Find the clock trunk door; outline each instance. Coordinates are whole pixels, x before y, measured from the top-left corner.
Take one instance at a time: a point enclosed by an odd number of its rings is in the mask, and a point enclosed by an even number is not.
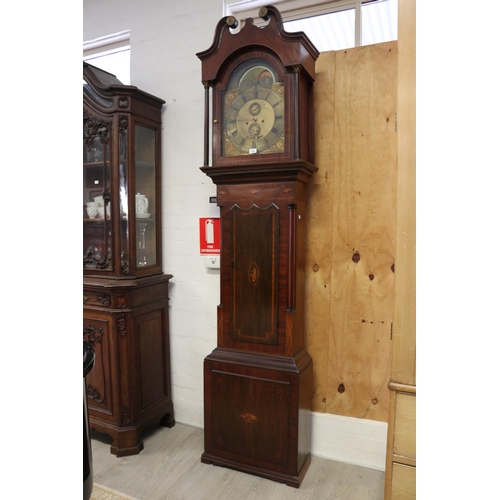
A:
[[[278,265],[279,243],[279,209],[274,203],[263,209],[255,205],[245,210],[234,204],[230,212],[230,232],[231,236],[230,259],[230,340],[272,345],[278,345]]]

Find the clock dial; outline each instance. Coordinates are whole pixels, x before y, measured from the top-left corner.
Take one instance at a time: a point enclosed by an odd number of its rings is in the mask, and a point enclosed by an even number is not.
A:
[[[225,94],[224,107],[224,151],[226,156],[249,154],[284,152],[284,87],[282,83],[277,81],[275,73],[268,63],[262,60],[252,60],[244,63],[237,68],[229,80],[228,89]]]

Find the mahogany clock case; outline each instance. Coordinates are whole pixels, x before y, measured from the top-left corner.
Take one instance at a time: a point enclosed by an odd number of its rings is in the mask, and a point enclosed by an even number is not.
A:
[[[310,462],[312,391],[312,359],[305,349],[304,330],[305,220],[307,183],[317,170],[314,164],[313,89],[315,61],[319,53],[304,33],[287,33],[284,29],[280,13],[274,6],[260,8],[259,16],[269,23],[262,27],[255,26],[252,19],[247,19],[240,32],[231,32],[237,25],[232,15],[221,19],[216,27],[213,45],[207,50],[197,54],[202,64],[202,79],[205,89],[205,153],[202,171],[216,184],[221,223],[221,265],[220,269],[221,301],[217,311],[217,348],[204,360],[204,395],[205,451],[202,455],[202,462],[228,467],[299,487]],[[210,146],[212,150],[212,166],[208,164]]]
[[[312,389],[312,360],[305,348],[304,336],[305,202],[306,181],[312,174],[309,169],[292,169],[287,172],[288,180],[270,180],[281,175],[268,173],[269,180],[260,173],[261,182],[236,184],[222,183],[217,184],[217,197],[221,210],[221,303],[218,307],[217,347],[204,361],[205,450],[201,461],[233,468],[298,487],[304,476],[310,461]]]

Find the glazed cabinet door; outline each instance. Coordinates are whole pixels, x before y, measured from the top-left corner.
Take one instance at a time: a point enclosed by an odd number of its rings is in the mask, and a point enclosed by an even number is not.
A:
[[[112,165],[111,158],[112,134],[112,118],[99,116],[84,108],[83,185],[83,269],[107,273],[113,270],[113,250],[111,213],[112,209],[111,196]]]
[[[156,266],[158,257],[157,253],[158,221],[156,206],[156,183],[157,173],[156,169],[157,133],[156,129],[139,124],[135,124],[135,182],[136,186],[135,205],[136,225],[135,229],[136,239],[136,268],[145,268],[149,266]]]
[[[164,101],[132,86],[124,85],[114,76],[84,62],[83,110],[83,275],[102,278],[112,277],[119,278],[140,277],[158,274],[162,272],[161,257],[161,112]]]

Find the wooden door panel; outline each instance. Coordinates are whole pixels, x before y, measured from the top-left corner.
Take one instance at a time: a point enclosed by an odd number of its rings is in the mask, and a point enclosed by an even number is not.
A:
[[[138,343],[138,348],[140,367],[140,382],[139,386],[140,392],[140,400],[139,413],[146,410],[152,405],[168,395],[167,386],[165,376],[168,367],[165,358],[165,344],[166,338],[162,310],[157,310],[152,312],[136,317],[136,336]]]
[[[264,209],[254,205],[246,210],[235,205],[231,208],[230,223],[231,244],[230,321],[230,339],[273,345],[278,344],[278,266],[279,244],[279,209],[274,203]]]
[[[217,371],[213,370],[211,375],[212,399],[212,443],[215,448],[233,455],[241,456],[285,466],[288,460],[288,451],[290,384],[284,381],[277,381],[256,377]]]
[[[84,317],[83,338],[93,349],[95,353],[95,365],[85,379],[87,397],[89,409],[96,409],[109,415],[113,415],[113,401],[111,373],[110,330],[109,320],[105,319],[89,318]]]

